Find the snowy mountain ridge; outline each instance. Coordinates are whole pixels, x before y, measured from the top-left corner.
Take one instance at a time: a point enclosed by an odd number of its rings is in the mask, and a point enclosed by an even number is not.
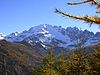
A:
[[[73,27],[62,28],[61,26],[54,26],[46,24],[43,24],[38,26],[33,27],[28,30],[26,30],[20,33],[19,32],[11,33],[11,34],[6,36],[2,34],[0,34],[0,38],[2,41],[2,39],[6,40],[10,42],[18,42],[25,41],[32,45],[34,45],[34,43],[42,43],[40,44],[44,47],[48,47],[46,46],[51,45],[61,47],[68,48],[72,48],[76,47],[76,45],[80,39],[83,43],[83,45],[90,45],[95,43],[100,42],[100,32],[97,32],[95,35],[94,33],[87,30],[81,31],[83,30],[80,30],[76,27],[71,28]]]
[[[0,33],[0,40],[5,39],[3,38],[7,36],[2,33]]]

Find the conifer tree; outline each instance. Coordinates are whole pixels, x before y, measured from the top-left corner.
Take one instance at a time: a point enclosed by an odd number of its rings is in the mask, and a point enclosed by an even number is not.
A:
[[[93,57],[94,55],[95,66],[93,67],[95,72],[95,75],[100,75],[100,48],[98,48],[94,50],[94,52]],[[99,43],[99,45],[100,45],[100,44]]]
[[[53,65],[54,69],[58,72],[59,75],[67,75],[68,71],[68,62],[65,58],[65,56],[63,52],[58,59],[56,59]]]
[[[41,62],[40,66],[34,68],[33,70],[33,74],[36,75],[59,75],[57,71],[53,68],[54,60],[54,56],[52,52],[52,50],[50,50],[47,55],[48,56],[44,57],[43,61]]]

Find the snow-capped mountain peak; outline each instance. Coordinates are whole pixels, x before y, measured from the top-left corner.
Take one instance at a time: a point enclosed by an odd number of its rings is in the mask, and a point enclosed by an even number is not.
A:
[[[71,47],[76,47],[77,40],[81,39],[82,40],[84,45],[89,45],[93,43],[100,42],[100,32],[97,32],[95,35],[94,33],[87,30],[81,31],[83,30],[80,30],[76,27],[67,27],[66,29],[61,27],[62,26],[54,26],[46,24],[42,24],[42,25],[32,27],[28,30],[26,30],[20,33],[16,32],[15,33],[11,33],[11,34],[4,37],[5,40],[12,42],[18,42],[25,41],[31,44],[31,46],[34,42],[36,43],[40,42],[43,47],[46,47],[46,45],[52,45],[66,48]]]
[[[6,35],[2,33],[0,33],[0,40],[4,39],[4,38]]]

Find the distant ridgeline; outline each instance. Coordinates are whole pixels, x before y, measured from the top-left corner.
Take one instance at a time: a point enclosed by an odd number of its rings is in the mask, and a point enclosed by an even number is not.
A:
[[[20,33],[18,32],[12,33],[6,36],[7,35],[0,34],[0,38],[1,40],[3,39],[10,42],[26,42],[30,44],[30,45],[34,45],[34,46],[38,44],[41,46],[38,46],[46,49],[53,47],[57,47],[71,49],[76,48],[80,42],[81,40],[81,45],[84,46],[86,46],[94,44],[100,42],[100,32],[98,32],[94,34],[94,33],[87,30],[80,30],[76,27],[71,27],[63,28],[60,26],[54,26],[46,24],[42,24],[44,25],[35,26],[31,28],[28,30],[26,30]]]

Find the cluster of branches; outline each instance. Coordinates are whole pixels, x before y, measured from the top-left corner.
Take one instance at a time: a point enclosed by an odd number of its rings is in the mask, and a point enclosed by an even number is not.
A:
[[[81,20],[82,20],[86,22],[92,24],[94,23],[100,26],[100,17],[96,16],[91,16],[87,15],[83,16],[75,16],[63,11],[59,10],[60,9],[55,9],[55,12],[61,14],[70,18]],[[74,3],[72,2],[66,4],[71,5],[78,5],[86,3],[89,3],[91,5],[95,5],[97,10],[96,13],[99,14],[100,14],[100,1],[90,0],[83,0],[85,1],[77,2]]]

